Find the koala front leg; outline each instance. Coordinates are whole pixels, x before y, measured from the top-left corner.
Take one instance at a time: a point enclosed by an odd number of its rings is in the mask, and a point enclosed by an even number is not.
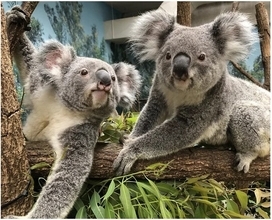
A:
[[[69,128],[59,137],[59,142],[63,148],[61,157],[58,157],[54,165],[52,173],[48,178],[46,185],[44,186],[40,195],[32,210],[30,212],[25,218],[44,218],[48,219],[65,218],[75,202],[85,180],[89,175],[92,165],[94,149],[98,134],[98,125],[95,129],[92,123],[85,123],[85,124],[79,125]],[[59,143],[51,142],[56,145]],[[54,146],[55,149],[57,146]]]
[[[34,46],[25,34],[24,32],[19,38],[18,42],[14,48],[13,57],[16,63],[20,73],[21,82],[24,84],[27,76],[31,67],[32,58],[34,51],[35,53],[35,48]],[[10,35],[12,24],[16,23],[18,25],[23,26],[25,30],[29,30],[29,27],[28,27],[30,20],[20,6],[16,5],[17,6],[12,7],[12,9],[6,13],[7,23],[7,32],[8,36]]]
[[[185,148],[192,147],[201,139],[201,135],[208,126],[209,121],[201,122],[190,121],[183,117],[176,116],[170,120],[168,120],[147,133],[139,137],[132,139],[128,141],[126,146],[122,149],[117,158],[114,162],[113,167],[117,175],[120,175],[129,173],[133,165],[137,159],[147,159],[156,158],[161,156],[165,156],[173,153]]]
[[[262,157],[269,155],[270,149],[270,105],[263,105],[256,103],[252,102],[240,101],[233,109],[229,125],[229,140],[235,147],[237,151],[236,158],[238,163],[237,170],[240,171],[248,172],[250,167],[251,162],[259,156]]]
[[[137,122],[130,135],[131,139],[132,138],[138,137],[146,133],[152,129],[157,125],[164,121],[167,115],[167,104],[165,100],[165,98],[160,91],[153,87],[152,88],[149,97],[149,98],[146,104],[142,110],[140,114]]]

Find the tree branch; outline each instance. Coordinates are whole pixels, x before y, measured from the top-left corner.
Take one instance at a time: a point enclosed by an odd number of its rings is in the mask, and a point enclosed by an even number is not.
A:
[[[262,56],[263,65],[264,69],[264,83],[263,87],[268,90],[270,91],[270,32],[269,19],[267,11],[265,8],[264,3],[259,3],[255,5],[256,13],[256,17],[259,35],[260,37],[260,44]]]
[[[239,10],[239,2],[235,2],[235,0],[232,4],[232,10],[230,11],[234,12]]]
[[[145,169],[145,167],[158,162],[163,163],[167,163],[171,162],[163,174],[158,179],[185,179],[187,177],[191,177],[206,174],[210,174],[209,178],[213,178],[219,181],[251,181],[270,180],[270,161],[269,157],[256,159],[252,164],[249,172],[245,174],[241,172],[237,172],[235,169],[235,152],[225,147],[216,147],[200,148],[198,147],[182,150],[177,153],[158,159],[148,160],[140,160],[135,163],[132,170],[134,172]],[[92,178],[97,178],[102,179],[111,178],[115,175],[112,170],[112,165],[114,160],[122,148],[122,145],[118,144],[104,144],[98,143],[95,152],[94,162],[90,176]],[[54,159],[54,154],[51,148],[47,142],[27,142],[26,147],[29,160],[31,166],[43,162],[50,164],[52,164]],[[49,167],[42,168],[32,171],[32,175],[35,177],[47,176],[49,172]],[[151,173],[146,176],[153,179],[157,179],[157,177]]]
[[[241,66],[236,63],[232,61],[230,61],[233,66],[239,71],[240,71],[240,73],[247,77],[247,78],[255,84],[263,88],[263,85],[258,81],[251,75],[244,70]]]
[[[177,2],[177,23],[185,26],[191,26],[191,2]]]

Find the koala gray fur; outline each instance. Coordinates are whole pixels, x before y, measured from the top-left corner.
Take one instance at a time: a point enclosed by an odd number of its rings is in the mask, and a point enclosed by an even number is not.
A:
[[[230,143],[234,145],[237,151],[236,158],[238,164],[237,171],[249,172],[250,163],[259,156],[263,157],[269,154],[270,150],[270,93],[252,83],[231,76],[227,70],[227,64],[229,60],[238,61],[244,58],[249,53],[250,47],[257,38],[253,31],[253,27],[245,14],[230,12],[219,15],[213,22],[196,27],[187,27],[177,24],[174,17],[159,9],[155,11],[148,12],[139,17],[132,28],[131,41],[132,47],[141,60],[154,60],[156,64],[156,70],[148,100],[142,111],[136,124],[125,145],[114,162],[113,166],[118,175],[129,173],[132,166],[137,159],[149,159],[171,154],[185,148],[192,147],[200,143],[216,145]]]
[[[33,141],[48,140],[56,153],[56,159],[46,183],[35,205],[25,218],[65,218],[75,202],[84,182],[91,170],[95,146],[97,141],[101,122],[113,112],[118,104],[124,107],[130,107],[135,101],[141,82],[141,78],[138,71],[132,65],[121,63],[111,65],[99,59],[83,57],[78,57],[72,47],[63,45],[55,40],[48,41],[36,50],[24,33],[18,43],[14,56],[20,70],[22,80],[25,84],[25,104],[31,111],[23,128],[24,133],[27,139]],[[19,6],[15,6],[7,14],[7,25],[15,22],[21,25],[27,25],[24,13]],[[8,216],[9,219],[16,216]]]

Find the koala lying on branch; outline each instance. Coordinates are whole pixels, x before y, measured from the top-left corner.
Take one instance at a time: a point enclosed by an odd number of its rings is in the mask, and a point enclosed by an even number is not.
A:
[[[113,112],[118,104],[125,107],[131,106],[135,100],[140,86],[140,75],[131,64],[120,63],[111,65],[101,60],[97,59],[77,56],[73,48],[52,40],[45,43],[37,50],[33,46],[24,33],[16,46],[14,57],[19,68],[22,80],[25,85],[25,105],[31,111],[27,119],[23,129],[26,138],[31,141],[46,140],[52,145],[56,154],[56,158],[50,175],[37,201],[31,211],[25,218],[65,218],[75,202],[83,184],[91,170],[96,142],[99,134],[100,123]],[[7,26],[13,22],[26,26],[25,13],[16,5],[7,15]]]
[[[269,154],[270,150],[270,93],[263,89],[249,82],[231,76],[226,69],[229,60],[238,61],[246,57],[249,52],[251,46],[257,38],[253,31],[254,26],[250,23],[244,14],[230,12],[219,15],[213,22],[197,27],[187,27],[177,24],[174,17],[161,10],[156,10],[141,15],[132,28],[131,41],[135,54],[142,60],[154,60],[156,64],[156,70],[152,86],[147,103],[142,110],[136,125],[125,145],[113,165],[118,175],[130,172],[132,166],[137,159],[149,159],[174,153],[182,149],[192,147],[200,143],[215,145],[230,143],[234,145],[237,151],[236,158],[238,165],[238,171],[248,172],[251,162],[259,156],[263,157]]]

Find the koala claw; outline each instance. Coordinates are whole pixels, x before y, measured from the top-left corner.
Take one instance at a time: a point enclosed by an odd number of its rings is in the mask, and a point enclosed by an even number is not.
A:
[[[16,5],[10,10],[12,11],[8,11],[6,14],[8,18],[8,23],[16,23],[23,24],[26,31],[29,31],[31,27],[27,26],[30,24],[30,17],[24,12],[20,6]]]
[[[238,163],[237,169],[238,171],[239,172],[243,170],[245,174],[246,173],[249,171],[249,166],[250,168],[251,159],[249,162],[249,158],[246,158],[248,157],[240,153],[237,153],[236,156],[236,160]]]
[[[138,159],[136,155],[132,150],[131,148],[125,148],[121,150],[118,156],[115,160],[113,164],[113,169],[115,172],[117,176],[125,175],[129,173],[130,172],[133,165],[137,159]]]

